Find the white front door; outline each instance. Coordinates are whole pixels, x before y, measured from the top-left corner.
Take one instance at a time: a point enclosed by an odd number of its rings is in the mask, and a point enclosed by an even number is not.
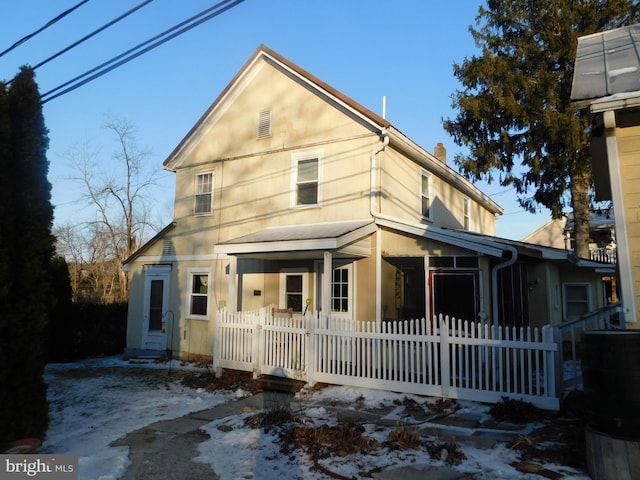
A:
[[[146,268],[145,275],[144,310],[143,317],[143,348],[157,350],[165,350],[167,346],[166,325],[169,300],[169,275],[170,267],[164,266]]]

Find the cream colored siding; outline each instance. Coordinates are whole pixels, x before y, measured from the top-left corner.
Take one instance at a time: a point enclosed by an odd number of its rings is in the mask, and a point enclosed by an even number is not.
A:
[[[621,180],[624,200],[624,217],[626,221],[627,243],[628,247],[636,310],[635,314],[636,324],[631,326],[638,329],[638,319],[640,319],[640,127],[618,128],[616,132],[619,147]]]
[[[469,198],[469,212],[471,221],[470,230],[485,233],[490,235],[495,234],[495,215],[459,190],[458,186],[452,184],[391,148],[387,148],[383,153],[379,154],[378,162],[380,166],[381,190],[380,210],[383,214],[415,222],[421,222],[441,227],[456,229],[464,229],[464,197]],[[425,173],[430,176],[430,216],[426,220],[422,215],[422,175]]]

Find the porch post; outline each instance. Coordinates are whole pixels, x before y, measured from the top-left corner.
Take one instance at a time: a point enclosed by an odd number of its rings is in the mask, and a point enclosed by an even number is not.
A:
[[[332,263],[332,253],[326,250],[323,254],[323,270],[322,289],[321,287],[322,294],[321,305],[322,313],[328,318],[331,314],[331,299]]]
[[[237,312],[237,257],[233,256],[229,256],[229,273],[228,296],[228,311],[233,312]]]

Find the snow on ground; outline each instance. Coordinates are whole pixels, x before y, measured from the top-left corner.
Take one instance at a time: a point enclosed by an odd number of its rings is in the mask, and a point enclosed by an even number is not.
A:
[[[117,480],[129,466],[128,447],[109,447],[110,443],[128,433],[158,421],[175,418],[234,400],[238,392],[222,391],[209,392],[184,386],[179,377],[168,372],[185,369],[204,370],[193,365],[181,366],[179,362],[132,364],[116,356],[67,364],[49,364],[45,372],[45,379],[49,385],[50,425],[40,453],[79,454],[79,476],[81,480]],[[299,453],[288,456],[281,454],[274,432],[265,433],[264,429],[252,429],[244,425],[244,418],[255,413],[248,412],[212,422],[202,428],[212,436],[198,446],[199,454],[193,461],[209,464],[221,480],[235,480],[239,478],[264,480],[288,478],[325,479],[329,477],[312,469],[313,463],[306,455]],[[293,412],[313,425],[335,424],[335,418],[323,405],[360,401],[372,407],[392,405],[410,395],[346,387],[330,387],[313,393],[301,393],[292,403]],[[424,449],[389,451],[381,448],[376,454],[335,457],[320,462],[323,466],[346,477],[358,477],[359,472],[411,465],[446,465],[439,459],[432,459]],[[512,465],[517,459],[517,453],[500,444],[494,449],[481,449],[471,445],[459,444],[467,459],[453,468],[461,472],[474,474],[476,479],[541,479],[538,475],[518,473]],[[381,443],[386,440],[390,430],[367,424],[365,434]],[[562,472],[567,479],[588,480],[588,476],[562,466],[546,465],[549,469]],[[459,402],[464,410],[482,416],[487,415],[487,406],[471,402]],[[145,374],[146,369],[156,369],[153,375]],[[413,397],[424,404],[424,397]]]

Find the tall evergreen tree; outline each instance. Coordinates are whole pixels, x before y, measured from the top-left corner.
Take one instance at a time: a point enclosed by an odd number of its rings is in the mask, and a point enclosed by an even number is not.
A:
[[[3,200],[8,201],[1,213],[3,222],[0,238],[1,258],[0,272],[7,280],[3,313],[0,317],[0,351],[2,371],[0,422],[0,445],[14,439],[29,436],[41,437],[46,430],[48,419],[48,407],[46,397],[46,385],[43,380],[45,345],[49,312],[52,306],[52,295],[50,281],[50,268],[54,242],[51,232],[53,213],[51,202],[51,186],[47,178],[48,166],[46,155],[48,139],[41,108],[40,97],[32,70],[24,67],[15,78],[0,104],[4,108],[0,112],[0,150],[3,156]],[[7,123],[9,134],[5,135]]]
[[[473,180],[493,181],[495,171],[502,186],[515,186],[522,207],[533,213],[540,204],[550,209],[554,218],[560,217],[565,207],[572,206],[575,222],[576,254],[588,258],[589,226],[589,192],[592,185],[588,136],[589,120],[585,112],[577,112],[570,102],[577,37],[637,22],[640,17],[639,0],[487,0],[486,8],[481,6],[476,21],[477,28],[470,27],[470,31],[482,53],[454,66],[454,74],[464,87],[453,95],[453,107],[460,110],[455,119],[445,119],[444,126],[458,144],[469,147],[470,155],[458,155],[455,160],[465,175]]]

